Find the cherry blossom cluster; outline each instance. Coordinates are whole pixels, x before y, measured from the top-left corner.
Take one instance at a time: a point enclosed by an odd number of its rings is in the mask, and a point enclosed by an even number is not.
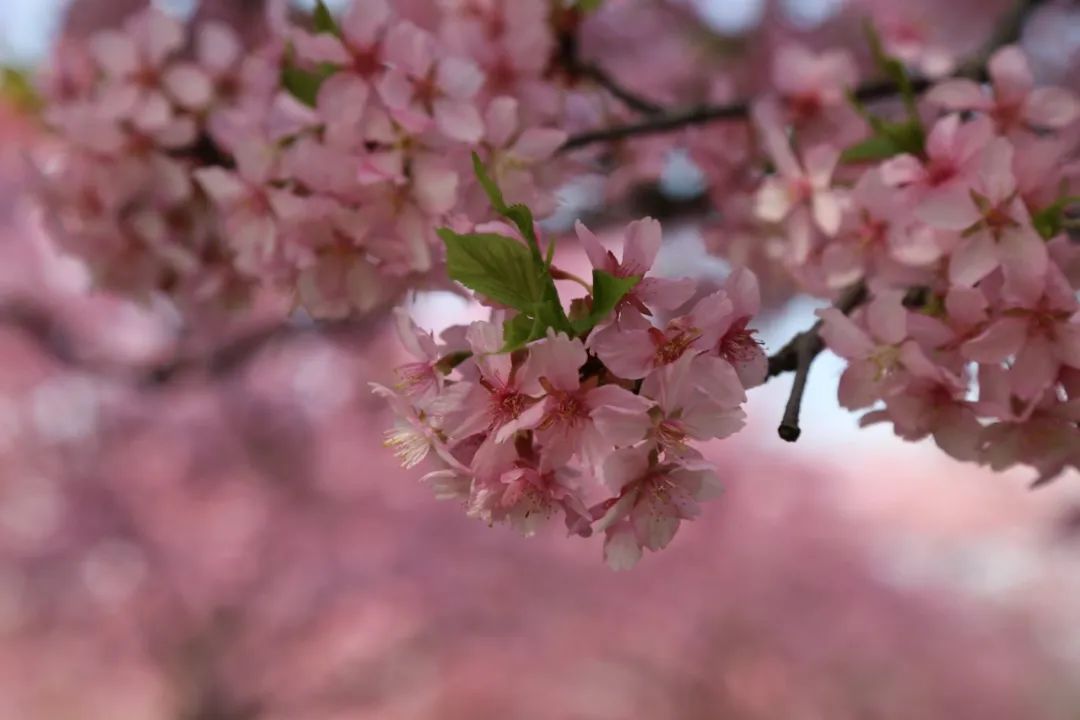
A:
[[[776,172],[760,182],[753,211],[771,230],[778,256],[805,288],[825,296],[860,283],[869,290],[869,301],[849,315],[836,307],[820,311],[826,345],[850,362],[838,386],[841,405],[856,411],[872,407],[862,423],[888,422],[908,441],[931,436],[949,455],[1003,469],[1019,463],[1035,466],[1044,482],[1080,461],[1080,244],[1068,235],[1068,209],[1080,192],[1080,100],[1062,88],[1036,87],[1026,58],[1017,47],[1000,48],[988,62],[989,84],[958,78],[937,83],[919,100],[907,97],[908,119],[898,123],[869,116],[873,136],[844,150],[831,143],[802,144],[785,121],[780,104],[765,100],[756,108],[755,122]]]
[[[438,282],[441,247],[434,229],[456,216],[479,217],[487,209],[471,177],[470,152],[481,152],[509,197],[545,213],[555,208],[550,191],[561,174],[552,158],[567,136],[551,126],[557,104],[531,87],[550,62],[552,31],[542,3],[449,3],[433,18],[388,0],[356,0],[338,20],[319,2],[314,17],[291,20],[279,15],[261,44],[245,49],[232,29],[213,22],[194,29],[154,9],[136,15],[123,27],[62,48],[47,87],[47,121],[58,137],[42,160],[44,215],[59,244],[87,261],[100,285],[136,296],[161,291],[183,300],[230,300],[256,286],[291,294],[312,316],[336,317],[369,312],[390,302],[406,287]]]
[[[469,515],[491,523],[504,523],[529,536],[548,518],[560,513],[570,534],[585,537],[604,531],[604,559],[616,570],[634,566],[645,547],[656,552],[669,544],[682,521],[697,517],[700,503],[720,490],[716,471],[694,445],[734,434],[744,426],[745,389],[765,381],[767,359],[749,323],[761,304],[756,278],[748,271],[733,272],[722,289],[700,297],[695,282],[648,276],[661,243],[661,224],[648,218],[626,227],[620,259],[580,222],[576,233],[595,269],[587,296],[574,299],[565,312],[553,281],[569,276],[543,257],[528,214],[518,216],[520,233],[505,224],[487,224],[464,236],[445,230],[450,274],[494,306],[491,319],[449,329],[438,339],[418,328],[399,310],[400,335],[415,361],[398,368],[395,389],[375,385],[375,393],[387,398],[400,419],[386,440],[409,468],[432,456],[439,467],[425,476],[439,497],[463,501]],[[502,208],[512,215],[522,208]]]

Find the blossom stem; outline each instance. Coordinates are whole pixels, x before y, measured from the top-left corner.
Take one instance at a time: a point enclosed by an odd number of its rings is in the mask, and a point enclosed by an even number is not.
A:
[[[819,335],[823,322],[819,321],[812,328],[797,335],[780,350],[769,358],[768,378],[771,378],[790,371],[794,371],[795,377],[787,405],[778,432],[781,438],[789,442],[796,442],[801,434],[800,417],[802,401],[805,391],[810,368],[816,358],[824,348],[824,343]],[[868,289],[861,283],[846,290],[834,305],[845,314],[849,314],[866,300]]]
[[[559,152],[567,152],[598,143],[613,142],[634,137],[670,133],[687,127],[733,120],[745,120],[749,117],[751,102],[744,100],[722,105],[703,105],[686,109],[655,113],[645,110],[650,116],[638,122],[584,132],[570,137]],[[1047,0],[1021,0],[1003,20],[984,50],[970,61],[961,65],[956,75],[983,79],[986,74],[986,63],[995,50],[1018,40],[1025,22],[1032,11]],[[871,102],[889,98],[898,94],[901,88],[894,82],[880,80],[861,85],[852,93],[859,102]],[[925,91],[932,83],[927,78],[912,78],[911,91],[918,93]]]
[[[592,294],[593,290],[592,285],[580,277],[562,269],[552,266],[549,271],[553,280],[563,280],[575,282],[585,288],[588,293]]]

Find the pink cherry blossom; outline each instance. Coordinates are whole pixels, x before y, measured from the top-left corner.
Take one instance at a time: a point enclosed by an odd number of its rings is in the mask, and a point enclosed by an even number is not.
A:
[[[700,513],[699,502],[716,496],[720,489],[719,480],[710,464],[690,459],[680,463],[653,464],[648,446],[621,449],[612,454],[604,464],[603,473],[605,484],[619,495],[612,501],[594,510],[599,517],[593,529],[605,532],[604,554],[606,562],[612,569],[623,570],[634,566],[641,557],[643,547],[658,552],[670,543],[677,531],[681,521],[694,519]]]
[[[673,310],[686,303],[694,293],[693,283],[689,279],[677,280],[646,276],[651,271],[661,246],[662,234],[660,223],[650,217],[628,225],[624,232],[622,259],[618,260],[612,252],[605,249],[597,237],[580,220],[575,226],[576,233],[594,268],[602,270],[620,278],[641,277],[640,282],[621,300],[620,307],[631,306],[643,314],[652,315],[650,308]]]
[[[589,347],[611,371],[620,377],[628,379],[641,379],[656,369],[676,361],[686,353],[697,354],[714,348],[733,322],[734,305],[723,291],[702,298],[688,314],[674,319],[662,327],[654,327],[639,316],[635,321],[632,316],[620,325],[610,325],[589,338]]]
[[[992,82],[993,94],[987,94],[981,86],[969,79],[954,79],[941,82],[928,93],[927,100],[951,111],[974,110],[988,114],[1003,132],[1008,132],[1022,124],[1037,128],[1061,129],[1075,122],[1080,116],[1080,100],[1071,91],[1055,87],[1035,87],[1034,78],[1026,56],[1018,46],[1007,46],[997,50],[988,62],[988,71]]]

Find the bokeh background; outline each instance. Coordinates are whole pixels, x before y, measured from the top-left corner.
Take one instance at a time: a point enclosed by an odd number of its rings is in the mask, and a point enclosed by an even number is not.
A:
[[[791,380],[783,377],[752,393],[748,430],[707,450],[726,476],[727,493],[681,531],[671,548],[622,575],[601,563],[599,542],[567,541],[556,528],[531,540],[468,519],[457,508],[439,503],[380,444],[389,415],[368,392],[368,381],[386,381],[400,353],[387,323],[376,320],[318,331],[302,322],[275,328],[271,300],[242,319],[219,318],[193,327],[161,302],[133,303],[91,291],[84,268],[51,248],[28,190],[24,155],[38,132],[31,119],[0,105],[0,720],[324,720],[354,718],[582,719],[1070,719],[1080,717],[1080,480],[1072,474],[1034,492],[1027,471],[998,474],[951,461],[931,445],[902,443],[885,427],[863,429],[834,399],[840,361],[826,355],[814,368],[800,443],[784,444],[774,432]],[[59,32],[83,33],[112,21],[135,2],[78,0],[67,18],[59,0],[0,0],[0,62],[30,68],[44,61]],[[843,1],[700,0],[693,7],[706,31],[736,38],[778,18],[809,33],[845,8]],[[667,272],[724,273],[705,257],[692,222],[670,224],[661,266]],[[1052,73],[1080,49],[1080,13],[1042,20],[1042,72]],[[418,297],[411,309],[422,324],[438,329],[478,312],[456,296],[434,293]],[[813,304],[794,299],[764,317],[763,337],[773,349],[812,321]],[[954,3],[977,20],[982,2]]]

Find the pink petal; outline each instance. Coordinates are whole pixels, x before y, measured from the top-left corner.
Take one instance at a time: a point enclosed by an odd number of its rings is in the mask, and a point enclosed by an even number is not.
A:
[[[1074,368],[1080,369],[1080,323],[1074,322],[1058,324],[1055,329],[1056,333],[1056,354],[1060,362]],[[1080,393],[1076,393],[1079,398]]]
[[[634,529],[629,523],[619,523],[607,531],[603,548],[604,561],[612,570],[621,571],[632,569],[642,557],[642,548],[638,543]]]
[[[842,207],[839,196],[834,192],[816,192],[812,199],[812,211],[815,222],[820,230],[828,236],[834,236],[839,230],[842,218]]]
[[[869,335],[842,312],[835,308],[825,308],[816,312],[823,322],[821,336],[831,350],[839,356],[849,359],[860,359],[865,358],[872,354],[875,346]]]
[[[579,220],[575,224],[575,232],[590,261],[595,268],[611,272],[616,269],[610,259],[608,252],[594,233]]]
[[[392,66],[414,78],[426,77],[434,61],[433,39],[430,34],[410,22],[406,21],[393,26],[386,35],[383,42],[384,59]]]
[[[961,346],[961,353],[966,359],[981,363],[999,363],[1016,354],[1025,342],[1028,334],[1027,323],[1023,318],[1006,317],[995,321],[984,331]]]
[[[839,159],[840,153],[839,149],[832,145],[817,145],[807,150],[804,157],[806,175],[815,189],[824,189],[830,186],[833,172]]]
[[[200,109],[206,107],[213,100],[214,89],[210,78],[196,65],[189,63],[178,63],[173,65],[167,70],[163,79],[163,86],[172,98],[181,106],[187,109]]]
[[[987,109],[991,104],[986,94],[980,85],[973,81],[965,79],[945,80],[933,87],[925,97],[927,101],[951,111],[956,111],[972,109]]]
[[[438,159],[428,156],[423,156],[413,160],[413,189],[420,209],[429,215],[437,217],[450,212],[456,205],[459,180],[458,174],[447,164]]]
[[[752,271],[744,267],[739,267],[734,270],[725,281],[723,287],[728,296],[732,300],[734,314],[740,317],[753,317],[759,313],[761,305],[761,298],[760,289],[757,277]]]
[[[965,240],[953,253],[950,258],[949,271],[949,281],[962,286],[971,287],[995,270],[1000,265],[996,244],[988,232],[980,231]]]
[[[1080,99],[1072,92],[1061,88],[1051,87],[1037,88],[1031,92],[1024,107],[1024,117],[1027,122],[1039,128],[1060,129],[1070,125],[1080,117]]]
[[[566,132],[552,128],[531,128],[524,131],[509,151],[512,157],[529,162],[537,162],[552,157],[565,142],[568,136]]]
[[[223,23],[214,21],[207,21],[199,28],[196,41],[197,45],[196,53],[199,63],[215,74],[221,75],[234,68],[240,59],[242,48],[238,37],[231,27]]]
[[[137,47],[130,37],[118,31],[104,31],[93,36],[90,41],[90,49],[94,59],[105,72],[109,76],[118,78],[127,76],[134,73],[139,67],[139,60]]]
[[[227,206],[239,202],[247,196],[248,186],[233,173],[218,167],[195,169],[194,176],[199,185],[218,206]]]
[[[457,100],[468,100],[472,98],[478,93],[484,82],[484,74],[476,64],[469,60],[451,57],[440,60],[436,74],[436,86],[449,98]]]
[[[374,46],[381,31],[385,28],[391,17],[391,9],[387,0],[353,0],[341,21],[341,27],[343,34],[351,46],[358,49],[367,49]]]
[[[451,139],[470,144],[478,143],[483,136],[484,132],[483,122],[478,111],[474,105],[465,101],[443,100],[435,101],[434,116],[439,129],[445,136]]]
[[[524,372],[525,383],[544,378],[556,388],[563,391],[577,391],[580,386],[580,369],[589,358],[581,341],[577,339],[571,339],[562,334],[556,334],[550,329],[548,337],[529,346],[529,355]]]
[[[507,147],[518,130],[518,102],[514,97],[501,96],[491,101],[485,114],[484,119],[486,139],[491,146],[498,148]]]
[[[881,386],[879,379],[879,369],[876,364],[868,361],[859,361],[852,364],[846,369],[841,377],[838,389],[838,396],[841,406],[850,410],[857,410],[872,405],[880,398]]]
[[[662,240],[662,231],[660,223],[652,218],[645,218],[634,222],[627,226],[626,231],[621,264],[628,274],[637,275],[643,275],[651,269],[660,248]]]
[[[369,93],[369,86],[364,80],[350,73],[339,72],[325,80],[319,90],[317,98],[317,111],[323,119],[336,125],[349,126],[359,123],[366,109]]]
[[[885,161],[881,166],[879,170],[884,185],[895,187],[910,184],[918,181],[925,175],[925,171],[919,160],[911,155],[900,155]]]
[[[650,447],[645,446],[624,448],[615,451],[606,460],[601,471],[601,477],[605,486],[613,492],[619,492],[628,485],[644,477],[648,470]]]
[[[918,219],[935,228],[958,231],[968,228],[978,222],[981,216],[971,198],[969,189],[964,183],[953,182],[934,189],[927,193],[915,208],[915,214]]]
[[[980,290],[970,287],[952,286],[945,298],[945,305],[949,318],[953,321],[963,326],[969,327],[977,325],[986,319],[988,303],[986,298]]]
[[[623,332],[614,324],[594,334],[590,338],[590,348],[604,363],[611,372],[624,379],[642,379],[652,370],[652,361],[655,351],[648,332],[643,330]]]
[[[755,197],[754,211],[756,216],[766,222],[780,222],[789,214],[794,204],[787,182],[777,177],[769,177],[763,181]]]
[[[658,501],[645,495],[632,512],[631,518],[638,540],[642,545],[654,551],[661,550],[671,542],[678,529],[680,521],[677,516],[665,512],[666,508],[657,507]]]
[[[881,343],[891,345],[898,345],[907,335],[907,311],[902,304],[903,293],[899,291],[883,291],[868,304],[867,311],[867,321],[871,334]]]
[[[1010,373],[1010,378],[1014,393],[1022,399],[1035,399],[1054,383],[1060,366],[1053,348],[1048,339],[1041,335],[1029,336],[1028,340],[1020,349]]]
[[[987,67],[1000,103],[1009,104],[1022,100],[1030,91],[1034,84],[1034,80],[1026,57],[1021,49],[1013,44],[997,50],[991,57]]]
[[[1007,293],[1024,304],[1031,306],[1043,295],[1047,270],[1050,262],[1049,255],[1045,242],[1030,228],[1024,226],[1003,231],[998,242],[998,254],[1005,277]]]

